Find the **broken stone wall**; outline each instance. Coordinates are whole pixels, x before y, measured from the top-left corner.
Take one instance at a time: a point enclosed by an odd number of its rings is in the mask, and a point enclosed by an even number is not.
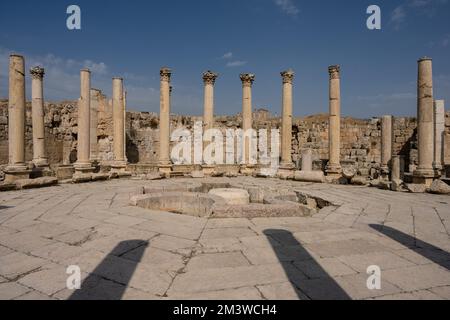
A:
[[[49,159],[51,164],[68,163],[76,162],[77,134],[77,111],[76,102],[45,103],[45,118],[46,146]],[[343,162],[355,163],[363,172],[375,164],[379,164],[381,156],[381,121],[377,118],[366,120],[343,118],[341,134],[341,158]],[[127,157],[129,162],[135,164],[157,164],[159,152],[159,118],[156,113],[138,112],[128,112],[126,118],[126,129]],[[302,150],[310,148],[314,150],[316,160],[325,163],[328,156],[328,118],[326,114],[294,119],[292,143],[293,160],[298,164]],[[107,164],[113,160],[113,144],[112,111],[111,100],[102,94],[99,100],[97,137],[98,141],[98,157],[101,163]],[[395,118],[394,125],[394,152],[405,156],[408,171],[409,164],[417,164],[416,127],[416,120],[412,118]],[[7,139],[8,121],[7,101],[0,101],[0,165],[8,164],[8,143]],[[280,118],[272,117],[265,109],[255,112],[254,119],[254,128],[258,130],[262,128],[279,128],[281,124]],[[222,130],[239,128],[243,117],[239,114],[234,116],[216,116],[216,126]],[[172,130],[183,127],[192,130],[195,121],[202,120],[198,117],[180,116],[173,115],[171,119],[171,126]],[[26,121],[26,160],[30,161],[32,156],[31,106],[28,102]],[[449,113],[447,114],[446,122],[447,130],[445,142],[446,146],[446,163],[450,165],[450,126]]]

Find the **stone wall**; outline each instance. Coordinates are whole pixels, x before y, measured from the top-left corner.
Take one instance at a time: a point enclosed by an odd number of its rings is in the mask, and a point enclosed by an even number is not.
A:
[[[76,102],[45,103],[45,120],[46,146],[50,162],[54,164],[63,163],[72,163],[76,162],[77,134],[77,113]],[[366,120],[343,118],[341,134],[341,158],[344,162],[355,163],[362,172],[381,162],[381,121],[377,118]],[[135,164],[157,164],[159,149],[159,117],[156,113],[136,112],[128,112],[126,117],[127,145],[127,157],[129,162]],[[328,157],[328,119],[326,114],[320,114],[294,120],[292,143],[293,161],[299,163],[302,149],[310,148],[314,150],[315,160],[323,165]],[[395,118],[394,125],[394,152],[405,156],[407,172],[410,165],[417,165],[416,126],[416,120],[412,118]],[[112,114],[111,101],[100,93],[99,98],[97,135],[98,139],[98,160],[106,165],[113,160],[112,145]],[[7,125],[8,121],[7,101],[3,100],[0,104],[0,165],[5,165],[8,161]],[[281,119],[272,117],[267,110],[262,109],[254,113],[254,128],[280,128]],[[223,130],[239,128],[243,117],[239,114],[234,116],[216,116],[216,126]],[[32,157],[31,105],[27,102],[26,129],[26,160],[30,161]],[[183,127],[192,129],[195,121],[201,121],[200,117],[179,116],[173,115],[171,119],[171,129]],[[445,157],[446,163],[450,165],[450,113],[446,113],[446,135],[445,139],[446,149]]]

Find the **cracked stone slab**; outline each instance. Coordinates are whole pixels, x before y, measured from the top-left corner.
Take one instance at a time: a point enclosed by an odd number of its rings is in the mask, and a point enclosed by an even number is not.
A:
[[[33,257],[19,252],[15,252],[10,254],[0,257],[0,275],[8,279],[15,279],[28,273],[32,271],[37,270],[49,262],[41,258]]]

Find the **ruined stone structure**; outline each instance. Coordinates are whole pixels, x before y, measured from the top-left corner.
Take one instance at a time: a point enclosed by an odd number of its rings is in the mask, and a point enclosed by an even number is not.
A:
[[[90,70],[84,69],[80,72],[81,93],[78,102],[55,104],[43,102],[43,68],[35,67],[30,72],[33,79],[31,111],[25,100],[24,57],[12,55],[10,69],[10,100],[0,103],[0,151],[0,161],[6,182],[27,178],[33,168],[44,168],[60,177],[61,168],[74,168],[77,176],[73,181],[80,182],[110,178],[105,172],[115,173],[116,177],[130,168],[136,173],[156,170],[167,176],[183,173],[194,173],[199,163],[203,169],[203,174],[210,175],[217,174],[218,166],[194,157],[194,164],[172,163],[170,134],[177,128],[183,127],[194,132],[198,121],[204,120],[202,131],[216,127],[223,134],[229,129],[243,129],[243,146],[234,164],[243,175],[261,174],[257,169],[255,155],[262,151],[249,140],[261,129],[281,129],[281,164],[278,177],[317,182],[348,182],[357,175],[383,181],[382,187],[401,189],[403,182],[413,182],[428,186],[436,179],[449,171],[449,114],[445,115],[444,100],[433,101],[432,67],[430,58],[419,59],[418,84],[418,121],[412,118],[395,118],[385,115],[381,119],[361,120],[340,117],[340,66],[330,66],[329,114],[293,120],[293,104],[292,89],[294,74],[292,70],[282,72],[282,118],[274,118],[264,109],[253,112],[252,97],[253,74],[241,74],[243,93],[241,115],[224,117],[214,115],[214,85],[218,75],[210,71],[203,73],[205,88],[203,117],[174,116],[170,114],[171,86],[171,69],[165,68],[160,69],[161,83],[160,115],[141,112],[126,112],[126,98],[122,78],[113,78],[113,96],[110,101],[97,89],[90,88]],[[225,147],[224,158],[228,158],[228,151]]]
[[[78,128],[77,103],[73,101],[60,103],[44,102],[45,149],[49,163],[53,166],[63,163],[67,164],[76,162]],[[350,161],[365,173],[373,164],[381,165],[381,118],[365,119],[343,118],[341,125],[341,145],[340,156],[342,161]],[[132,165],[139,164],[158,165],[159,157],[159,114],[144,112],[127,112],[126,127],[127,158]],[[292,134],[292,160],[300,168],[302,150],[312,149],[312,158],[316,168],[326,163],[328,156],[328,122],[325,114],[293,119]],[[405,172],[409,172],[409,165],[418,165],[417,139],[416,132],[417,123],[415,118],[393,118],[393,155],[400,154],[405,157]],[[99,91],[99,101],[97,133],[98,161],[104,165],[111,165],[114,159],[113,150],[114,135],[113,130],[112,107],[105,96]],[[6,165],[8,161],[8,101],[3,99],[0,103],[0,165]],[[26,105],[25,163],[33,160],[32,111],[31,102]],[[281,129],[281,119],[273,117],[264,110],[253,112],[254,129],[273,127]],[[240,128],[242,120],[241,114],[234,116],[215,116],[215,125],[219,128]],[[174,115],[171,118],[171,127],[176,128],[182,126],[192,129],[195,121],[201,120],[201,117],[180,116]],[[450,111],[446,115],[444,158],[447,167],[450,162]]]

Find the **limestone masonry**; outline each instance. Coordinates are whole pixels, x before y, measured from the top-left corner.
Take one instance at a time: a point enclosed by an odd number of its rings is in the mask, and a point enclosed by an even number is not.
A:
[[[45,103],[44,109],[45,143],[45,151],[51,165],[76,162],[78,125],[76,101],[65,101],[57,103]],[[342,119],[341,130],[341,159],[355,162],[359,170],[367,170],[376,165],[381,165],[381,144],[382,118],[363,119],[346,118]],[[157,164],[159,157],[159,118],[156,113],[138,112],[127,112],[126,121],[126,141],[127,147],[126,156],[131,164]],[[321,159],[325,162],[328,157],[328,115],[320,114],[303,118],[294,118],[292,130],[292,155],[294,163],[299,163],[303,149],[313,149],[313,158],[317,160]],[[112,111],[111,101],[98,90],[94,98],[98,103],[98,123],[96,127],[98,144],[97,159],[105,165],[112,164],[114,151]],[[404,156],[407,164],[418,165],[416,118],[393,118],[393,152]],[[0,165],[5,166],[8,162],[8,100],[0,100]],[[25,161],[33,161],[32,115],[31,102],[26,102]],[[273,117],[268,111],[261,109],[254,112],[254,128],[276,127],[281,129],[281,119]],[[215,125],[221,128],[239,128],[241,123],[241,116],[216,116]],[[195,121],[199,121],[202,117],[172,115],[171,120],[172,129],[182,126],[192,129]],[[445,156],[444,160],[447,168],[450,164],[450,112],[446,112],[445,121]]]

